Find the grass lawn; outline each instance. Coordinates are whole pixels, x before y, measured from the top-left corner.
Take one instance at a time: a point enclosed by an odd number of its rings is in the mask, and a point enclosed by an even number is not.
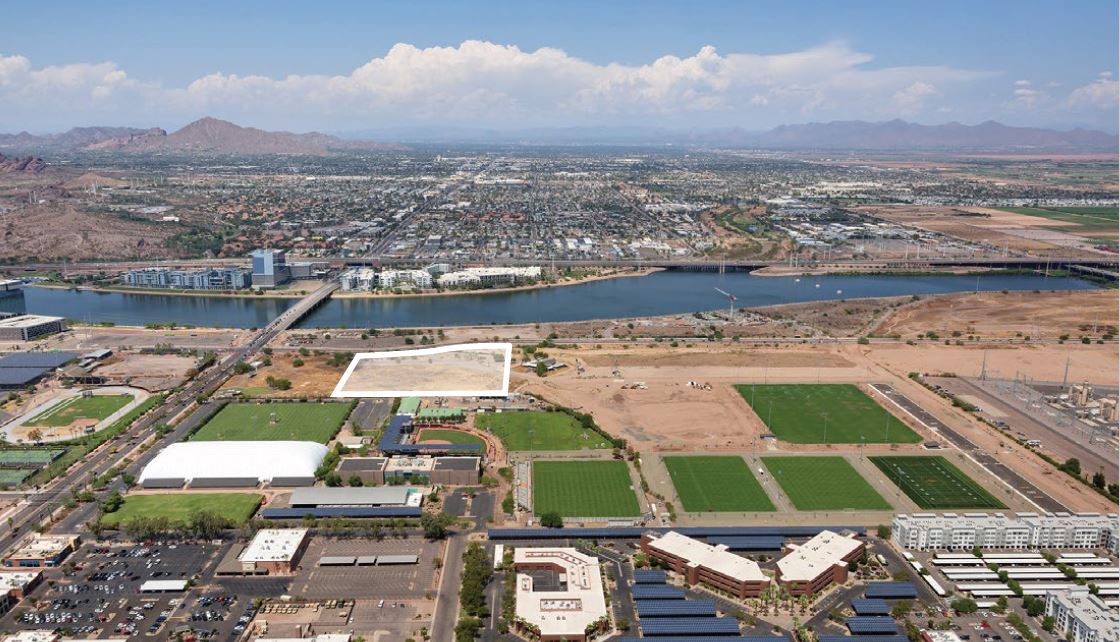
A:
[[[538,515],[550,512],[556,512],[565,517],[628,517],[640,515],[640,508],[634,492],[631,487],[631,480],[626,462],[615,460],[594,461],[535,461],[532,466],[534,511]]]
[[[65,453],[64,449],[8,449],[4,450],[0,450],[0,464],[7,466],[16,466],[25,465],[32,467],[39,465],[46,465],[53,461]]]
[[[339,403],[305,403],[292,402],[288,403],[229,403],[190,438],[196,441],[314,441],[325,444],[336,434],[351,410],[353,404]]]
[[[738,456],[667,456],[662,458],[685,511],[692,512],[733,512],[774,511],[773,504],[751,472],[744,459]]]
[[[942,456],[881,456],[869,458],[882,472],[922,509],[958,509],[1005,508],[1004,504],[997,499]]]
[[[804,456],[786,457],[762,457],[766,467],[798,510],[807,511],[832,510],[888,510],[892,508],[844,458],[835,456]]]
[[[611,448],[611,444],[601,435],[593,431],[585,430],[576,419],[565,413],[557,412],[516,411],[510,412],[477,414],[474,427],[490,431],[500,439],[509,451],[557,451]]]
[[[134,397],[130,395],[95,395],[88,397],[72,397],[59,403],[30,419],[25,425],[32,426],[52,427],[67,426],[79,419],[95,419],[99,422],[108,417],[132,401]]]
[[[452,444],[463,444],[467,445],[474,444],[485,450],[486,446],[485,442],[481,438],[471,434],[460,431],[441,429],[422,429],[420,436],[420,440],[428,440],[443,441]]]
[[[865,443],[918,443],[921,437],[853,384],[794,384],[760,385],[737,385],[736,389],[777,438],[785,442],[806,444],[827,443]]]
[[[126,497],[123,506],[115,512],[104,514],[101,521],[106,527],[116,527],[138,516],[155,517],[165,517],[173,522],[182,523],[187,521],[193,513],[207,511],[219,514],[239,526],[245,524],[256,511],[264,496],[257,494],[211,493],[195,494],[181,494],[165,493],[157,495],[135,495]]]

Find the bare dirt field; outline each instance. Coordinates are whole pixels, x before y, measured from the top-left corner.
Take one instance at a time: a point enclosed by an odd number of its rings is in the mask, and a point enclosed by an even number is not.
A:
[[[195,358],[172,354],[166,355],[127,353],[117,353],[93,371],[95,375],[106,378],[109,383],[135,386],[150,391],[166,390],[177,386],[186,380],[188,372],[194,367],[196,362]]]
[[[875,327],[874,334],[881,336],[897,335],[910,337],[932,331],[947,339],[953,332],[984,337],[1010,337],[1014,336],[1055,337],[1067,334],[1076,339],[1085,334],[1097,337],[1105,333],[1116,333],[1118,324],[1117,313],[1120,295],[1115,289],[1094,291],[1064,292],[965,293],[926,298],[900,307]]]
[[[222,390],[240,389],[245,397],[289,398],[308,397],[329,397],[342,376],[349,361],[345,361],[340,365],[328,365],[329,355],[317,355],[300,356],[296,354],[283,354],[277,353],[272,356],[272,365],[259,367],[257,370],[231,376],[222,386]],[[291,388],[287,390],[271,389],[266,382],[269,376],[279,379],[288,379],[291,383]],[[292,364],[297,359],[302,360],[304,365],[297,367]]]
[[[461,348],[450,346],[436,349],[447,351],[434,352],[430,349],[385,352],[356,357],[352,367],[340,383],[338,390],[339,395],[395,391],[405,394],[417,394],[444,391],[495,391],[504,389],[507,357],[509,353],[509,345],[503,343],[504,347],[465,346]]]

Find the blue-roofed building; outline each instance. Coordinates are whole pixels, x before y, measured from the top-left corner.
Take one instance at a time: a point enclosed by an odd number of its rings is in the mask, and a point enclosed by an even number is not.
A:
[[[659,642],[712,642],[713,638],[707,635],[681,635],[677,636],[660,636],[653,638],[643,638],[630,636],[611,638],[609,642],[645,642],[650,639],[655,639]],[[720,636],[716,638],[720,642],[789,642],[789,638],[785,636]]]
[[[634,584],[664,584],[667,579],[665,571],[656,569],[639,569],[634,571]]]
[[[15,352],[0,357],[0,368],[15,368],[35,367],[51,369],[56,368],[70,361],[79,357],[79,353],[64,351],[45,351],[41,352]]]
[[[700,617],[698,618],[656,618],[642,621],[640,625],[643,637],[679,636],[684,635],[712,637],[710,636],[740,636],[739,622],[736,618],[728,617]]]
[[[398,414],[391,417],[388,425],[378,445],[379,450],[386,455],[407,455],[453,453],[459,454],[480,452],[481,448],[478,444],[417,444],[405,443],[407,435],[413,431],[413,417],[402,414]]]
[[[888,616],[855,616],[847,619],[846,624],[851,632],[856,635],[891,635],[898,634],[898,626],[894,619]]]
[[[649,618],[672,617],[715,617],[717,613],[714,601],[710,600],[635,600],[635,610],[639,618],[644,621]]]
[[[885,600],[877,598],[865,598],[861,599],[857,598],[852,600],[852,606],[857,615],[890,615],[890,607]]]
[[[646,584],[644,585],[635,585],[631,591],[632,597],[636,600],[682,600],[686,597],[683,589],[665,584]]]
[[[576,539],[638,539],[645,532],[665,533],[671,531],[695,538],[705,538],[731,536],[774,536],[784,538],[804,538],[811,537],[824,530],[845,531],[863,535],[866,531],[866,527],[856,526],[834,525],[836,526],[732,526],[710,527],[600,527],[551,529],[547,528],[497,528],[488,530],[488,538],[492,540]]]

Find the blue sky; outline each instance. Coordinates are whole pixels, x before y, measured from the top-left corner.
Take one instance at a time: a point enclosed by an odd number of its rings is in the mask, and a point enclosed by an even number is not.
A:
[[[1116,127],[1117,2],[1094,1],[1052,2],[484,2],[191,2],[47,2],[7,4],[0,30],[0,131],[53,129],[90,124],[179,125],[206,114],[252,125],[333,131],[432,124],[461,126],[650,125],[680,128],[733,125],[755,130],[785,123],[854,118],[876,120],[898,117],[923,122],[998,120],[1020,125]]]

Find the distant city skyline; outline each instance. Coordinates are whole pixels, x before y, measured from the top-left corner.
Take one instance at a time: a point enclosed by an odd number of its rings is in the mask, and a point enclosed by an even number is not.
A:
[[[996,120],[1010,125],[1117,130],[1117,3],[945,2],[927,6],[893,2],[764,4],[717,2],[418,3],[410,4],[243,2],[228,6],[208,1],[182,5],[128,1],[92,4],[50,2],[7,6],[0,44],[0,132],[51,132],[84,125],[158,126],[173,129],[205,115],[260,128],[341,133],[431,127],[496,128],[582,127],[740,128],[754,130],[811,121],[903,119],[926,124]]]

